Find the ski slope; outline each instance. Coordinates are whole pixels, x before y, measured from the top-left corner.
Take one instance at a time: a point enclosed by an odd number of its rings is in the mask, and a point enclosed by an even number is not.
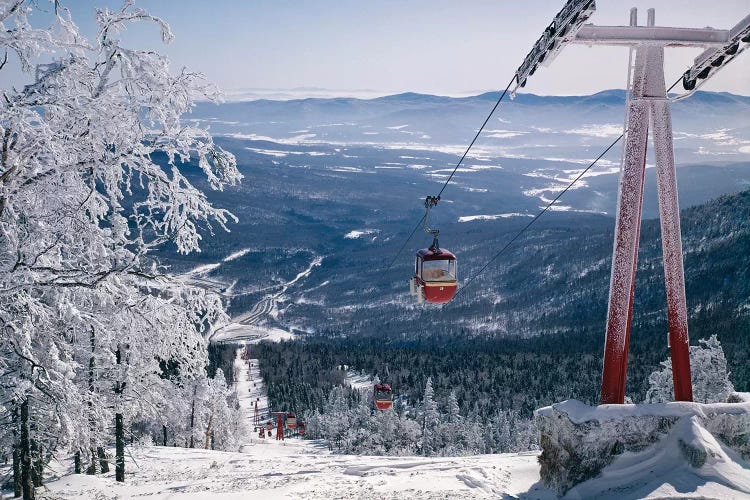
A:
[[[267,420],[269,410],[267,397],[260,373],[259,365],[257,359],[250,359],[246,361],[241,359],[241,354],[244,349],[240,348],[238,350],[234,368],[235,372],[235,392],[237,393],[239,406],[245,418],[246,426],[251,427],[255,424],[254,420],[256,404],[257,401],[258,418],[260,424],[264,424]],[[248,432],[246,441],[240,446],[240,452],[246,444],[250,446],[254,444]]]
[[[230,453],[207,450],[161,447],[145,447],[134,449],[128,460],[125,484],[115,483],[112,473],[103,477],[67,474],[46,486],[45,498],[74,499],[190,499],[235,500],[251,498],[340,499],[412,498],[417,499],[522,497],[550,499],[555,497],[551,491],[537,487],[538,473],[535,455],[501,455],[449,458],[342,456],[332,454],[314,445],[290,439],[278,445],[273,439],[243,448],[243,453]]]
[[[547,500],[557,498],[555,493],[539,483],[539,471],[535,453],[470,456],[466,457],[388,457],[337,455],[329,452],[322,443],[289,439],[282,441],[255,439],[243,446],[242,451],[233,453],[205,450],[148,446],[134,449],[128,458],[126,484],[115,483],[113,473],[103,476],[70,475],[71,460],[57,465],[57,471],[67,471],[60,479],[47,483],[45,498],[73,499],[146,498],[154,500],[204,499],[221,500],[254,498],[267,499],[452,499],[514,498]],[[628,456],[602,477],[590,481],[571,491],[568,498],[636,499],[641,498],[691,498],[748,499],[750,494],[721,481],[711,480],[717,468],[733,467],[732,474],[738,482],[743,480],[739,475],[750,476],[750,471],[735,464],[713,463],[710,473],[701,477],[684,465],[671,458],[653,468],[653,456]],[[673,464],[673,470],[662,467]]]
[[[277,442],[274,438],[260,438],[252,432],[254,401],[258,401],[260,414],[264,416],[268,405],[257,359],[240,360],[241,348],[235,363],[236,388],[240,405],[246,416],[249,428],[238,452],[231,452],[151,446],[129,447],[125,484],[115,482],[113,472],[102,476],[72,475],[72,456],[52,464],[57,479],[47,482],[42,498],[69,499],[111,499],[193,500],[208,498],[212,500],[267,499],[457,499],[510,498],[547,500],[557,498],[555,493],[541,484],[536,452],[460,457],[412,457],[340,455],[330,452],[325,442],[292,438]],[[650,447],[638,453],[625,453],[604,470],[601,476],[581,484],[569,492],[567,498],[637,499],[642,498],[697,498],[750,499],[750,466],[691,421],[687,421],[661,445]],[[679,439],[704,447],[712,458],[702,467],[696,469],[680,459]]]
[[[310,275],[315,267],[319,267],[323,261],[322,256],[315,256],[306,269],[300,272],[291,280],[282,284],[277,284],[268,288],[276,291],[267,295],[260,300],[247,312],[235,317],[231,323],[215,331],[210,338],[211,342],[258,342],[262,340],[274,341],[295,339],[294,333],[280,328],[264,326],[264,320],[269,316],[277,319],[279,312],[279,304],[288,300],[287,291],[296,284]],[[226,262],[238,258],[247,253],[250,249],[244,249],[228,256],[222,261]],[[214,265],[201,266],[206,268]]]
[[[256,325],[252,325],[237,323],[232,323],[215,332],[211,337],[210,342],[227,342],[256,343],[263,341],[277,342],[283,340],[291,340],[295,338],[295,334],[291,332],[279,328]]]
[[[240,347],[234,364],[237,398],[249,425],[238,452],[232,452],[152,446],[130,447],[126,459],[126,483],[116,483],[112,472],[102,476],[72,475],[72,459],[68,457],[55,465],[54,472],[59,478],[46,484],[48,498],[81,500],[118,498],[127,499],[198,499],[209,498],[213,500],[257,498],[336,499],[410,498],[419,499],[520,497],[550,499],[555,498],[554,493],[539,485],[539,472],[535,453],[462,457],[383,457],[340,455],[332,453],[324,442],[294,438],[278,441],[274,438],[260,438],[252,431],[254,404],[257,399],[261,422],[267,422],[268,403],[257,359],[242,360]]]

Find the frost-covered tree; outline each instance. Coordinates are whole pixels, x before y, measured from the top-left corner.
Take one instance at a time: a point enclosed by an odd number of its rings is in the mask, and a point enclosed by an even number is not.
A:
[[[436,431],[438,425],[440,421],[440,416],[437,407],[437,403],[434,398],[434,391],[432,385],[432,379],[428,378],[425,385],[422,402],[420,407],[422,430],[422,453],[426,455],[434,454],[434,450],[440,446],[439,440],[439,436]]]
[[[451,390],[448,397],[447,406],[448,422],[451,423],[459,421],[460,417],[460,409],[455,391]]]
[[[314,410],[307,421],[307,438],[328,440],[331,450],[352,454],[454,456],[476,454],[521,451],[538,449],[536,430],[531,419],[521,419],[515,411],[502,412],[484,426],[476,416],[462,416],[458,410],[457,397],[451,392],[448,396],[445,411],[441,412],[436,402],[431,380],[427,380],[425,394],[418,411],[408,407],[400,414],[394,410],[378,411],[372,408],[369,397],[364,397],[357,401],[346,397],[346,388],[336,385],[330,392],[322,412]]]
[[[721,344],[716,335],[712,335],[709,339],[699,339],[699,345],[690,347],[691,378],[693,389],[693,401],[701,403],[725,402],[734,389],[729,377],[726,359]],[[673,401],[674,399],[671,358],[661,362],[662,368],[650,374],[649,379],[649,388],[646,395],[646,403],[657,403]]]
[[[215,145],[205,129],[182,123],[180,117],[191,109],[194,99],[217,97],[201,75],[183,70],[171,73],[167,60],[156,52],[125,47],[118,35],[131,22],[153,22],[166,43],[173,39],[168,24],[125,1],[120,11],[97,10],[97,35],[87,41],[59,1],[50,1],[51,25],[39,29],[28,22],[38,3],[27,0],[0,0],[0,54],[11,54],[0,62],[0,82],[3,70],[15,63],[29,74],[30,83],[22,88],[0,88],[0,349],[0,411],[15,423],[0,430],[0,443],[20,465],[20,486],[26,498],[33,496],[32,462],[43,462],[48,449],[76,449],[85,456],[108,440],[102,433],[114,420],[118,439],[117,478],[124,478],[122,448],[125,428],[134,415],[161,415],[164,397],[177,397],[182,380],[205,378],[205,334],[226,316],[218,297],[167,274],[150,255],[154,249],[171,244],[180,252],[199,251],[200,231],[225,227],[232,214],[212,206],[179,170],[182,162],[195,162],[216,190],[241,179],[234,157]],[[165,374],[163,363],[177,367],[178,377]]]
[[[176,439],[186,446],[209,449],[236,450],[238,445],[238,439],[244,430],[236,394],[227,384],[222,370],[217,370],[213,378],[197,378],[186,388],[185,396],[189,409],[180,413],[182,417],[175,430]]]

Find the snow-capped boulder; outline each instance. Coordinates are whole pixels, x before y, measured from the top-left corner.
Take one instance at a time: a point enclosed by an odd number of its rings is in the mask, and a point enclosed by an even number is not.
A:
[[[592,407],[575,400],[569,400],[535,411],[535,421],[540,433],[541,454],[539,458],[542,481],[562,495],[577,485],[606,473],[613,464],[635,454],[649,455],[649,464],[643,472],[651,475],[663,465],[668,469],[682,464],[698,478],[703,472],[712,476],[716,475],[703,470],[719,461],[733,462],[750,459],[750,402],[704,404],[681,402],[633,405],[604,405]],[[629,473],[626,481],[643,483],[653,477],[640,477]],[[750,485],[750,479],[739,490]],[[665,459],[675,462],[664,465]]]

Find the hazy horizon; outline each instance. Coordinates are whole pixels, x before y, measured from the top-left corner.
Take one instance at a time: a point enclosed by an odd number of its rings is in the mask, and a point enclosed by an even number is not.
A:
[[[372,89],[335,89],[319,87],[271,88],[253,88],[222,89],[224,102],[241,102],[259,100],[270,100],[281,101],[316,98],[321,99],[349,98],[365,100],[405,94],[431,95],[439,97],[460,98],[473,97],[494,92],[499,92],[503,89],[468,90],[449,93],[430,93],[406,90],[393,92],[383,92]],[[546,94],[539,92],[519,92],[519,95],[533,95],[543,97],[576,97],[589,96],[607,92],[616,91],[624,92],[625,88],[610,88],[588,93],[558,94]],[[742,94],[720,90],[706,90],[700,89],[698,93],[704,92],[735,95],[742,97],[750,97],[750,95]],[[674,90],[670,95],[675,94]]]
[[[540,34],[565,2],[561,0],[530,0],[520,3],[479,0],[464,5],[446,0],[415,0],[406,3],[395,0],[336,2],[329,0],[313,0],[303,3],[226,0],[216,2],[139,0],[134,4],[170,23],[176,38],[170,45],[162,45],[157,28],[147,23],[137,23],[120,34],[125,44],[134,48],[156,50],[169,58],[175,72],[184,66],[193,71],[200,71],[228,95],[243,89],[267,89],[281,91],[304,88],[390,95],[407,92],[441,95],[465,95],[504,88]],[[573,45],[566,47],[550,67],[543,67],[529,80],[525,91],[539,95],[589,95],[605,89],[624,87],[627,74],[628,49],[623,47],[592,47]],[[690,0],[678,3],[667,0],[633,0],[629,2],[599,2],[590,22],[599,25],[627,25],[631,5],[638,8],[639,24],[645,24],[647,7],[655,7],[657,25],[729,29],[750,13],[748,0],[728,0],[720,3]],[[744,53],[708,81],[703,89],[750,96],[750,55]],[[95,35],[95,8],[120,9],[119,0],[62,0],[85,36]],[[669,85],[687,69],[702,49],[669,48],[665,60],[665,75]],[[19,86],[30,77],[6,68],[2,77]],[[43,15],[31,20],[43,25]]]

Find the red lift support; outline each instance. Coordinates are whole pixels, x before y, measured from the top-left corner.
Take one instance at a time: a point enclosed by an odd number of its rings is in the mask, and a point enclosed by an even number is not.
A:
[[[276,432],[276,440],[284,440],[284,419],[287,413],[285,412],[271,412],[277,417]]]
[[[689,93],[674,99],[686,97],[744,50],[750,42],[750,14],[731,29],[664,27],[656,26],[654,9],[648,9],[647,26],[637,26],[637,9],[631,9],[629,26],[600,26],[584,24],[596,9],[595,0],[569,0],[536,43],[516,73],[516,89],[523,87],[539,65],[549,65],[567,43],[629,47],[636,60],[629,66],[625,132],[614,243],[600,404],[623,404],[625,395],[627,363],[642,212],[646,154],[649,126],[653,129],[666,290],[670,353],[672,359],[674,391],[676,401],[692,401],[687,315],[679,213],[670,108],[664,77],[664,47],[697,47],[705,49],[695,60],[693,66],[683,76],[683,86]]]

